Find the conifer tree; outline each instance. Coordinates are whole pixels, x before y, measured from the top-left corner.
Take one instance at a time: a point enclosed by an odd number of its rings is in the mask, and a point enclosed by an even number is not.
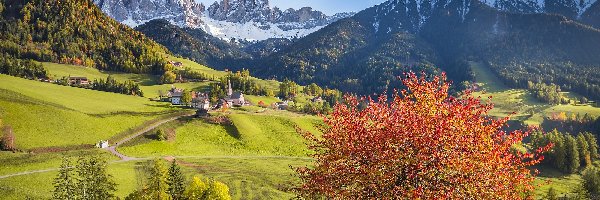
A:
[[[579,156],[579,153],[576,140],[573,136],[569,135],[568,134],[565,138],[566,159],[566,161],[565,172],[572,173],[576,173],[580,166]]]
[[[65,157],[62,162],[59,172],[53,183],[54,187],[53,195],[53,199],[67,200],[71,200],[75,199],[76,193],[76,188],[75,178],[73,174],[73,168],[70,159]]]
[[[148,190],[151,194],[150,195],[152,198],[157,200],[168,199],[169,197],[167,193],[167,187],[168,189],[167,180],[167,170],[164,165],[162,161],[158,159],[154,160],[153,165],[150,169],[149,172],[150,173],[148,179]]]
[[[168,188],[168,193],[171,197],[174,200],[176,200],[183,199],[185,190],[185,186],[184,184],[185,178],[183,174],[179,165],[177,165],[176,160],[173,160],[168,171],[168,176],[167,180]]]
[[[96,157],[92,157],[88,159],[80,158],[78,162],[76,169],[78,177],[77,186],[77,192],[76,199],[97,200],[102,200],[114,198],[114,193],[116,190],[116,183],[112,180],[112,176],[106,172],[106,162]]]

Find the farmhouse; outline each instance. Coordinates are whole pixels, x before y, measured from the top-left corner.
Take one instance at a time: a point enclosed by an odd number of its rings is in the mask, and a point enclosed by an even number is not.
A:
[[[71,77],[71,75],[68,79],[69,84],[72,85],[89,85],[89,81],[87,77]]]
[[[196,108],[200,110],[209,110],[210,108],[210,103],[208,94],[204,93],[199,93],[193,92],[192,95],[192,100],[191,104],[193,108]]]
[[[183,67],[183,63],[179,62],[172,61],[168,62],[174,66],[174,67],[178,67],[179,68]]]
[[[319,103],[323,102],[323,99],[320,97],[315,97],[310,100],[315,103]]]
[[[182,89],[178,89],[174,87],[172,87],[171,91],[170,89],[167,95],[169,97],[170,101],[173,105],[180,105],[181,103],[181,99],[183,95],[183,91]]]

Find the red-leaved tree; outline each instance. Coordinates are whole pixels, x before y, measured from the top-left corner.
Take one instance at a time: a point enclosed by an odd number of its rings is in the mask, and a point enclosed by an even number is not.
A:
[[[387,96],[381,96],[377,101],[369,100],[368,106],[359,108],[360,99],[346,96],[346,103],[336,105],[332,114],[325,118],[326,128],[322,137],[315,137],[307,133],[306,137],[313,142],[309,147],[315,151],[315,167],[297,169],[303,183],[297,189],[299,196],[306,198],[351,199],[517,199],[530,198],[534,188],[533,181],[537,173],[527,168],[542,161],[541,153],[547,151],[550,146],[535,150],[530,153],[522,153],[511,150],[511,146],[520,143],[529,132],[519,131],[508,133],[501,130],[509,118],[496,120],[486,116],[487,112],[492,108],[492,104],[482,104],[479,98],[473,98],[469,91],[459,99],[448,96],[449,85],[444,74],[428,80],[411,72],[403,82],[407,89],[395,93],[390,101]]]

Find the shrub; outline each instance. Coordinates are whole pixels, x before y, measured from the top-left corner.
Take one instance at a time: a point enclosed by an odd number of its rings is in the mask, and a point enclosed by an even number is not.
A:
[[[502,130],[509,118],[496,120],[485,116],[493,106],[482,104],[479,98],[471,97],[469,91],[460,99],[448,96],[449,83],[447,83],[445,74],[426,80],[424,73],[420,78],[411,72],[402,83],[409,89],[395,92],[391,99],[382,94],[377,101],[369,99],[365,107],[360,108],[361,100],[348,96],[344,104],[337,104],[331,115],[325,118],[326,129],[321,137],[316,137],[309,133],[305,133],[306,138],[313,143],[309,146],[314,151],[315,167],[296,169],[303,183],[296,190],[301,197],[323,199],[513,199],[529,198],[535,188],[532,184],[536,176],[528,167],[540,162],[542,158],[537,154],[514,152],[510,150],[513,145],[521,142],[528,132],[518,131],[507,133]],[[531,152],[546,152],[549,145]]]
[[[12,151],[16,150],[15,141],[15,135],[14,135],[12,127],[7,125],[2,128],[3,135],[0,142],[0,146],[2,150],[8,151]]]

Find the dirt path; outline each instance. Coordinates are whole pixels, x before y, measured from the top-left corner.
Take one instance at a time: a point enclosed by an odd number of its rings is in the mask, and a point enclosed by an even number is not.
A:
[[[179,119],[184,117],[188,117],[193,115],[195,114],[187,114],[189,115],[184,115],[170,118],[162,120],[137,132],[134,134],[122,140],[107,148],[105,149],[107,150],[113,154],[118,157],[123,161],[127,161],[136,160],[139,158],[135,158],[127,156],[117,151],[117,148],[121,145],[130,141],[133,139],[138,137],[158,127],[163,124]]]

